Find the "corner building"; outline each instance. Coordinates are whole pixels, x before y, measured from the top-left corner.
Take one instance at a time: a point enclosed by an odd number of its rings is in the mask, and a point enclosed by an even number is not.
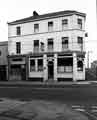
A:
[[[36,82],[34,81],[48,82],[53,81],[51,82],[72,81],[85,80],[85,27],[85,22],[86,14],[75,11],[63,11],[41,15],[40,15],[35,11],[34,10],[33,15],[33,16],[11,22],[8,23],[8,47],[9,57],[8,55],[9,80],[30,80]]]

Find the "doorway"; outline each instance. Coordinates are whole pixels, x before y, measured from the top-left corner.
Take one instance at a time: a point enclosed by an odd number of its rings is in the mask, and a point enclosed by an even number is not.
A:
[[[19,64],[21,65],[11,65],[11,66],[10,70],[11,68],[10,73],[10,78],[8,79],[13,80],[19,81],[17,80],[24,80],[22,81],[26,80],[26,68],[24,64],[23,65]]]
[[[48,64],[48,79],[53,79],[54,77],[54,65],[53,61],[49,61]]]
[[[4,65],[0,65],[0,81],[6,81],[7,79],[7,75],[6,66]]]

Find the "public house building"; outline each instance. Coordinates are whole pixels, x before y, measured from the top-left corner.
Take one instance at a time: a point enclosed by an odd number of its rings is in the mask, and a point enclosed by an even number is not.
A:
[[[63,11],[51,13],[40,15],[35,11],[34,11],[32,16],[22,19],[11,22],[8,23],[8,54],[9,52],[8,59],[8,64],[9,80],[17,80],[32,81],[51,82],[72,81],[85,80],[85,22],[86,14],[75,11],[67,10],[68,11]]]

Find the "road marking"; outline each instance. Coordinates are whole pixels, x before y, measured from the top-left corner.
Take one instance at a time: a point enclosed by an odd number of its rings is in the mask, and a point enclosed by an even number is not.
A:
[[[77,82],[74,84],[83,84],[81,85],[88,84],[92,84],[89,82]]]
[[[72,108],[84,108],[86,106],[76,105],[72,105]]]
[[[81,108],[77,108],[73,110],[80,111],[84,112],[86,110]]]
[[[72,105],[72,109],[73,109],[77,111],[85,111],[84,106],[76,105]]]
[[[80,112],[81,112],[89,117],[93,118],[93,119],[97,120],[97,116],[92,113],[85,110],[86,109],[78,108],[73,109]]]
[[[97,120],[97,116],[89,112],[85,111],[83,113],[87,115],[96,120]]]
[[[97,109],[97,106],[91,106],[92,109]]]
[[[95,112],[96,114],[97,110],[97,109],[93,109],[92,111],[91,109],[91,112]]]
[[[72,109],[76,110],[77,111],[82,112],[82,113],[87,115],[87,116],[92,118],[96,120],[97,120],[97,115],[96,117],[95,113],[97,113],[97,106],[91,106],[89,107],[89,111],[86,110],[88,110],[86,106],[76,105],[72,105]],[[94,113],[95,114],[93,114],[93,113]]]

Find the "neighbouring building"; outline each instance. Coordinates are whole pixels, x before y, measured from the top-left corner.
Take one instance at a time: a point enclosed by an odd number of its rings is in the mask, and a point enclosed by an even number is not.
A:
[[[86,14],[75,11],[71,11],[67,10],[69,11],[63,11],[41,15],[39,15],[35,10],[32,15],[33,16],[22,19],[11,22],[8,23],[8,50],[9,54],[8,58],[9,74],[9,80],[18,80],[45,81],[54,81],[52,82],[61,81],[70,81],[85,80],[85,27],[85,22]]]
[[[93,61],[91,64],[91,68],[95,69],[97,66],[97,60]]]
[[[2,41],[4,42],[0,42],[0,81],[4,81],[8,80],[8,63],[7,59],[8,53],[8,41]]]
[[[92,62],[91,65],[91,69],[93,73],[96,77],[97,79],[97,60],[96,60]]]

